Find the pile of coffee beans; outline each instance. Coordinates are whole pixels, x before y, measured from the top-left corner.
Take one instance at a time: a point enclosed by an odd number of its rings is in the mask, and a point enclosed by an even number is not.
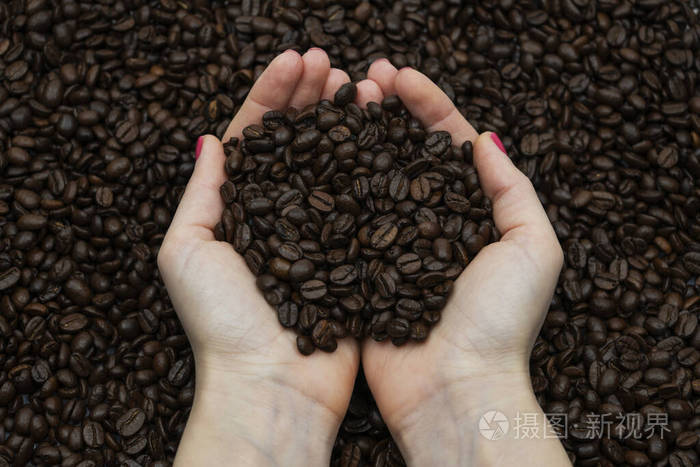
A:
[[[257,279],[257,284],[267,302],[276,309],[280,324],[297,331],[297,348],[306,356],[318,348],[332,353],[337,347],[336,339],[350,335],[358,339],[391,340],[395,345],[426,339],[430,326],[438,321],[454,282],[473,256],[491,239],[494,230],[488,201],[479,187],[477,175],[472,163],[472,144],[468,141],[460,148],[454,147],[447,131],[427,132],[418,121],[410,116],[397,96],[386,97],[381,104],[371,102],[362,110],[354,102],[357,92],[354,82],[339,87],[333,102],[323,101],[299,110],[265,112],[261,123],[245,127],[240,147],[235,139],[226,144],[226,170],[229,178],[220,189],[226,207],[215,230],[217,240],[231,241]]]
[[[700,465],[700,348],[698,262],[700,247],[700,27],[697,0],[527,0],[437,1],[212,0],[4,0],[0,6],[0,465],[168,465],[172,460],[193,398],[194,372],[191,351],[160,280],[154,258],[192,169],[195,137],[206,132],[221,135],[266,64],[281,51],[319,46],[328,52],[333,66],[347,70],[354,82],[363,78],[371,61],[384,56],[398,67],[413,66],[435,80],[477,129],[496,131],[521,170],[533,181],[567,255],[565,268],[531,359],[532,382],[545,412],[566,415],[568,431],[564,444],[576,465]],[[332,465],[401,465],[400,458],[363,383],[358,382],[353,404],[340,430]],[[645,431],[652,416],[666,421],[664,433]],[[646,421],[641,430],[629,429],[623,419],[638,414]]]
[[[362,370],[360,369],[346,415],[340,427],[336,444],[333,451],[331,465],[333,467],[358,466],[405,466],[402,455],[390,434],[373,399]]]

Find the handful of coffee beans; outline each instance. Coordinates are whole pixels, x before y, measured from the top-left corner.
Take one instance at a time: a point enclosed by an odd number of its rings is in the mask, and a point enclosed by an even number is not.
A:
[[[298,332],[297,345],[301,354],[309,355],[317,348],[330,353],[337,348],[337,339],[350,335],[358,339],[391,340],[395,345],[426,339],[431,326],[438,322],[454,282],[475,254],[497,236],[490,214],[490,205],[480,188],[472,160],[471,142],[455,148],[447,131],[428,132],[407,111],[396,95],[362,109],[353,103],[357,88],[351,82],[338,89],[333,102],[325,100],[300,110],[272,111],[265,113],[262,123],[245,127],[242,142],[234,138],[225,145],[227,157],[225,168],[229,178],[220,189],[226,207],[215,231],[217,239],[231,242],[257,277],[257,284],[267,302],[276,309],[279,323]]]

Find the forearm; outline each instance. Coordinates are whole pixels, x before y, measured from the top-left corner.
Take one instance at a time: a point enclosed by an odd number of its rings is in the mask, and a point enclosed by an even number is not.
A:
[[[253,466],[294,465],[315,466],[328,465],[339,422],[336,417],[313,401],[289,390],[281,389],[273,382],[245,377],[235,379],[213,375],[198,374],[194,405],[178,450],[175,466],[200,466],[213,467],[221,465]]]
[[[461,386],[454,386],[436,395],[419,411],[408,415],[394,433],[409,466],[431,465],[478,466],[502,465],[567,466],[570,462],[561,444],[534,396],[528,378],[518,378],[514,380],[499,377],[489,381],[481,381],[477,384],[468,382]],[[479,422],[488,412],[504,414],[509,429],[503,437],[491,430],[503,425],[498,423],[498,415],[489,423],[480,427]]]

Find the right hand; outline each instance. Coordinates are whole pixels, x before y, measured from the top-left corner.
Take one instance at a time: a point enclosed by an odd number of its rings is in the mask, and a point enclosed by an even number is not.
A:
[[[385,95],[398,94],[407,109],[431,131],[444,130],[450,132],[456,147],[469,139],[474,145],[474,161],[484,193],[492,202],[494,220],[501,239],[483,248],[458,278],[439,322],[424,343],[410,343],[401,347],[369,340],[362,345],[362,360],[368,383],[382,414],[408,461],[415,465],[489,465],[497,459],[500,465],[522,465],[527,458],[536,465],[560,465],[568,463],[566,453],[555,438],[514,447],[494,441],[485,441],[475,431],[479,417],[489,409],[499,410],[512,418],[518,412],[537,412],[544,430],[546,422],[531,390],[528,361],[532,346],[546,314],[563,263],[563,254],[551,225],[529,180],[513,164],[490,133],[478,134],[441,90],[424,75],[407,67],[398,71],[386,60],[374,62],[367,77],[377,82]]]

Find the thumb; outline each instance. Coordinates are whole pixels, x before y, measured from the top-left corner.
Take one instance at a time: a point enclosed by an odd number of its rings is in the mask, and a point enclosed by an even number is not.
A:
[[[530,181],[512,162],[505,153],[505,148],[496,133],[487,132],[480,134],[474,145],[474,160],[482,188],[486,196],[491,200],[495,224],[501,234],[501,241],[515,241],[525,247],[536,259],[549,267],[558,274],[563,261],[563,254],[555,233]]]
[[[224,204],[220,194],[220,187],[227,180],[224,168],[225,159],[224,148],[219,139],[211,135],[205,135],[198,139],[195,157],[196,161],[195,168],[177,209],[169,230],[178,237],[191,238],[197,238],[203,240],[214,240],[213,228],[221,218]]]

